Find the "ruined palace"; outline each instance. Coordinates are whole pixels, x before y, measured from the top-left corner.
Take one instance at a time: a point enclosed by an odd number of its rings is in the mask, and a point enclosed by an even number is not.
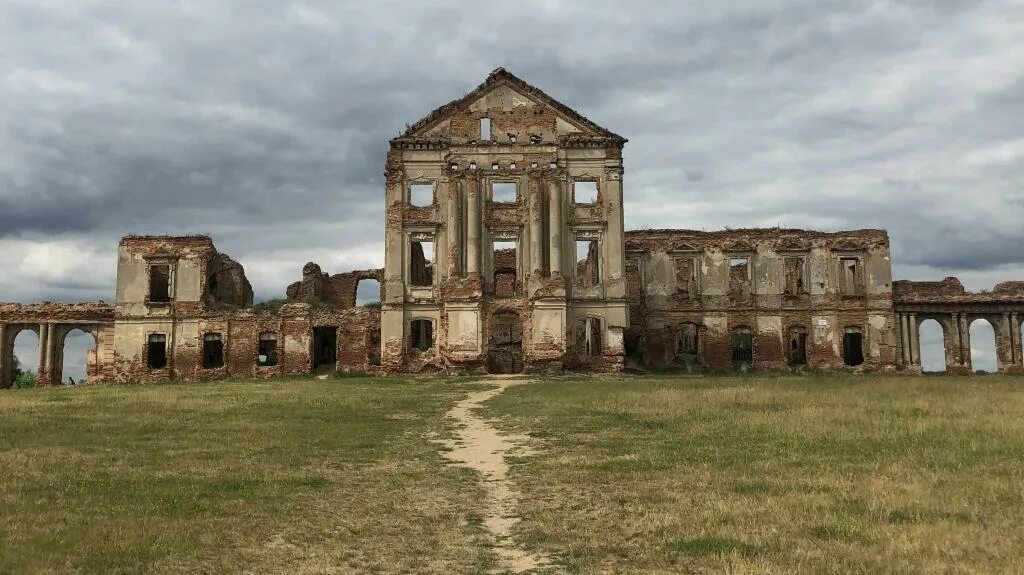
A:
[[[13,383],[13,340],[25,329],[38,334],[38,382],[44,385],[60,383],[65,338],[76,328],[96,339],[87,361],[88,381],[152,381],[293,375],[339,371],[430,373],[520,373],[666,368],[692,371],[782,369],[921,370],[919,326],[934,319],[943,327],[947,371],[972,372],[969,323],[982,318],[994,327],[999,371],[1023,371],[1020,315],[1024,310],[1024,282],[1006,282],[985,293],[968,293],[955,277],[938,282],[892,281],[889,238],[885,230],[823,231],[776,229],[624,231],[623,139],[501,68],[468,94],[438,108],[391,141],[385,164],[385,268],[330,274],[308,262],[283,299],[254,304],[253,291],[240,264],[217,250],[209,236],[125,236],[118,245],[115,302],[17,304],[0,302],[0,388]],[[357,284],[367,279],[379,287],[379,304],[357,305]]]

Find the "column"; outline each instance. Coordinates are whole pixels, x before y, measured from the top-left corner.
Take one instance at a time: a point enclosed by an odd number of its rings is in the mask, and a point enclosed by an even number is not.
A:
[[[480,233],[481,229],[480,196],[480,179],[474,174],[465,180],[468,186],[467,195],[467,244],[465,248],[467,252],[467,275],[479,278],[480,270]]]
[[[543,239],[542,200],[540,189],[540,183],[536,177],[530,177],[528,181],[529,189],[529,224],[530,268],[531,274],[538,278],[542,275],[543,261],[543,247],[545,243]]]
[[[959,366],[963,364],[963,347],[960,335],[960,313],[952,313],[948,326],[944,326],[944,330],[949,332],[945,334],[950,349],[947,352],[948,356],[947,365],[954,366]]]
[[[37,376],[41,379],[46,370],[48,365],[46,352],[47,346],[47,324],[44,323],[39,325],[38,340],[38,353]]]
[[[1018,367],[1024,366],[1024,346],[1022,346],[1021,337],[1020,320],[1019,315],[1016,311],[1011,314],[1011,338],[1013,354],[1013,364]]]
[[[959,320],[957,326],[961,344],[961,364],[969,368],[973,368],[972,361],[970,334],[968,319],[965,314],[959,314]]]
[[[1015,364],[1014,341],[1009,312],[1003,312],[1001,317],[999,333],[996,339],[997,349],[997,370],[1000,372],[1005,372]]]
[[[9,373],[8,369],[7,344],[7,340],[6,325],[1,323],[0,324],[0,388],[8,387],[11,383],[8,381]]]
[[[461,253],[460,239],[461,235],[459,214],[461,210],[459,189],[459,182],[446,178],[441,183],[446,203],[446,242],[447,246],[446,255],[448,259],[447,272],[448,277],[458,277],[462,270],[460,269]]]
[[[558,180],[547,180],[549,207],[549,229],[550,239],[549,258],[550,276],[555,277],[561,274],[562,252],[562,196]]]
[[[919,335],[916,314],[910,313],[910,336],[911,364],[920,368],[920,358]]]

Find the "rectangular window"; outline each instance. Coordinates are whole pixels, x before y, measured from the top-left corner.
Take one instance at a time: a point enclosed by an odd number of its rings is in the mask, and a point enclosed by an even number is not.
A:
[[[580,355],[587,357],[597,357],[601,355],[602,351],[602,328],[600,318],[587,317],[580,319],[577,325],[577,344]]]
[[[165,264],[159,265],[151,265],[149,269],[149,296],[148,301],[159,303],[170,302],[170,266]]]
[[[418,207],[431,207],[434,201],[434,188],[433,184],[427,183],[415,183],[410,185],[409,196],[409,202],[411,206]]]
[[[424,319],[418,319],[410,322],[409,346],[411,350],[426,351],[433,347],[433,325],[432,321]]]
[[[495,297],[504,298],[515,297],[517,285],[517,243],[513,241],[494,241],[492,245],[493,278],[494,282],[493,291]]]
[[[863,336],[861,330],[855,327],[851,327],[844,330],[843,350],[844,350],[844,361],[847,366],[857,366],[862,365],[864,361],[863,350]]]
[[[784,295],[798,295],[806,293],[806,284],[804,276],[805,263],[803,257],[784,257]]]
[[[729,261],[729,290],[731,296],[738,297],[746,297],[750,295],[750,266],[748,257],[732,257]]]
[[[861,277],[860,264],[860,259],[855,257],[841,257],[839,269],[840,275],[839,280],[840,286],[840,290],[843,295],[854,296],[860,294]]]
[[[593,181],[575,181],[573,187],[573,191],[574,203],[581,204],[592,204],[597,202],[598,198],[598,191],[597,182]]]
[[[202,367],[205,369],[214,369],[223,367],[224,363],[223,343],[220,333],[206,333],[203,338]]]
[[[428,287],[433,285],[434,248],[432,238],[422,237],[411,241],[410,280],[412,286],[421,287]]]
[[[598,286],[600,282],[599,245],[597,239],[577,239],[575,243],[576,249],[576,282],[580,287],[591,288]]]
[[[491,140],[491,119],[486,117],[480,119],[479,125],[480,129],[480,141],[487,141]]]
[[[491,201],[495,203],[515,203],[517,200],[517,187],[515,182],[492,182],[491,187]]]
[[[148,368],[153,370],[166,368],[167,364],[166,334],[149,334],[147,342],[147,364]]]
[[[679,257],[674,259],[674,263],[676,284],[676,293],[686,297],[691,297],[698,295],[696,287],[694,259],[689,257]]]
[[[732,355],[732,361],[735,368],[743,369],[748,368],[752,365],[753,357],[753,343],[751,331],[747,328],[738,328],[733,331],[731,339]]]
[[[277,366],[278,362],[277,337],[276,333],[267,332],[259,334],[258,351],[258,366],[263,367]]]

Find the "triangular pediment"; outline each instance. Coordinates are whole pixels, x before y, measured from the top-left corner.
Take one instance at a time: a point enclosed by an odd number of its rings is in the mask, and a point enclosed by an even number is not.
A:
[[[521,143],[528,143],[530,135],[542,135],[546,140],[560,137],[605,138],[624,144],[625,139],[594,123],[503,68],[498,68],[490,74],[484,82],[464,96],[438,108],[408,128],[398,139],[410,139],[473,140],[479,132],[476,122],[482,117],[495,116],[496,131],[501,132],[504,124],[514,124],[517,138],[524,138]]]

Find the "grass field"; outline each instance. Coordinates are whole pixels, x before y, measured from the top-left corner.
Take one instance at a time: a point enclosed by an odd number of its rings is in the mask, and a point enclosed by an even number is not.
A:
[[[499,429],[529,436],[536,454],[515,460],[511,472],[522,518],[515,531],[518,542],[555,560],[548,571],[573,573],[790,572],[1017,573],[1024,550],[1024,378],[991,376],[974,378],[845,376],[698,378],[650,376],[642,378],[554,378],[511,388],[487,403],[484,412]],[[448,465],[432,439],[452,436],[444,412],[480,384],[472,381],[343,378],[34,390],[0,390],[0,573],[482,573],[494,567],[495,557],[481,520],[485,490],[474,471]]]

